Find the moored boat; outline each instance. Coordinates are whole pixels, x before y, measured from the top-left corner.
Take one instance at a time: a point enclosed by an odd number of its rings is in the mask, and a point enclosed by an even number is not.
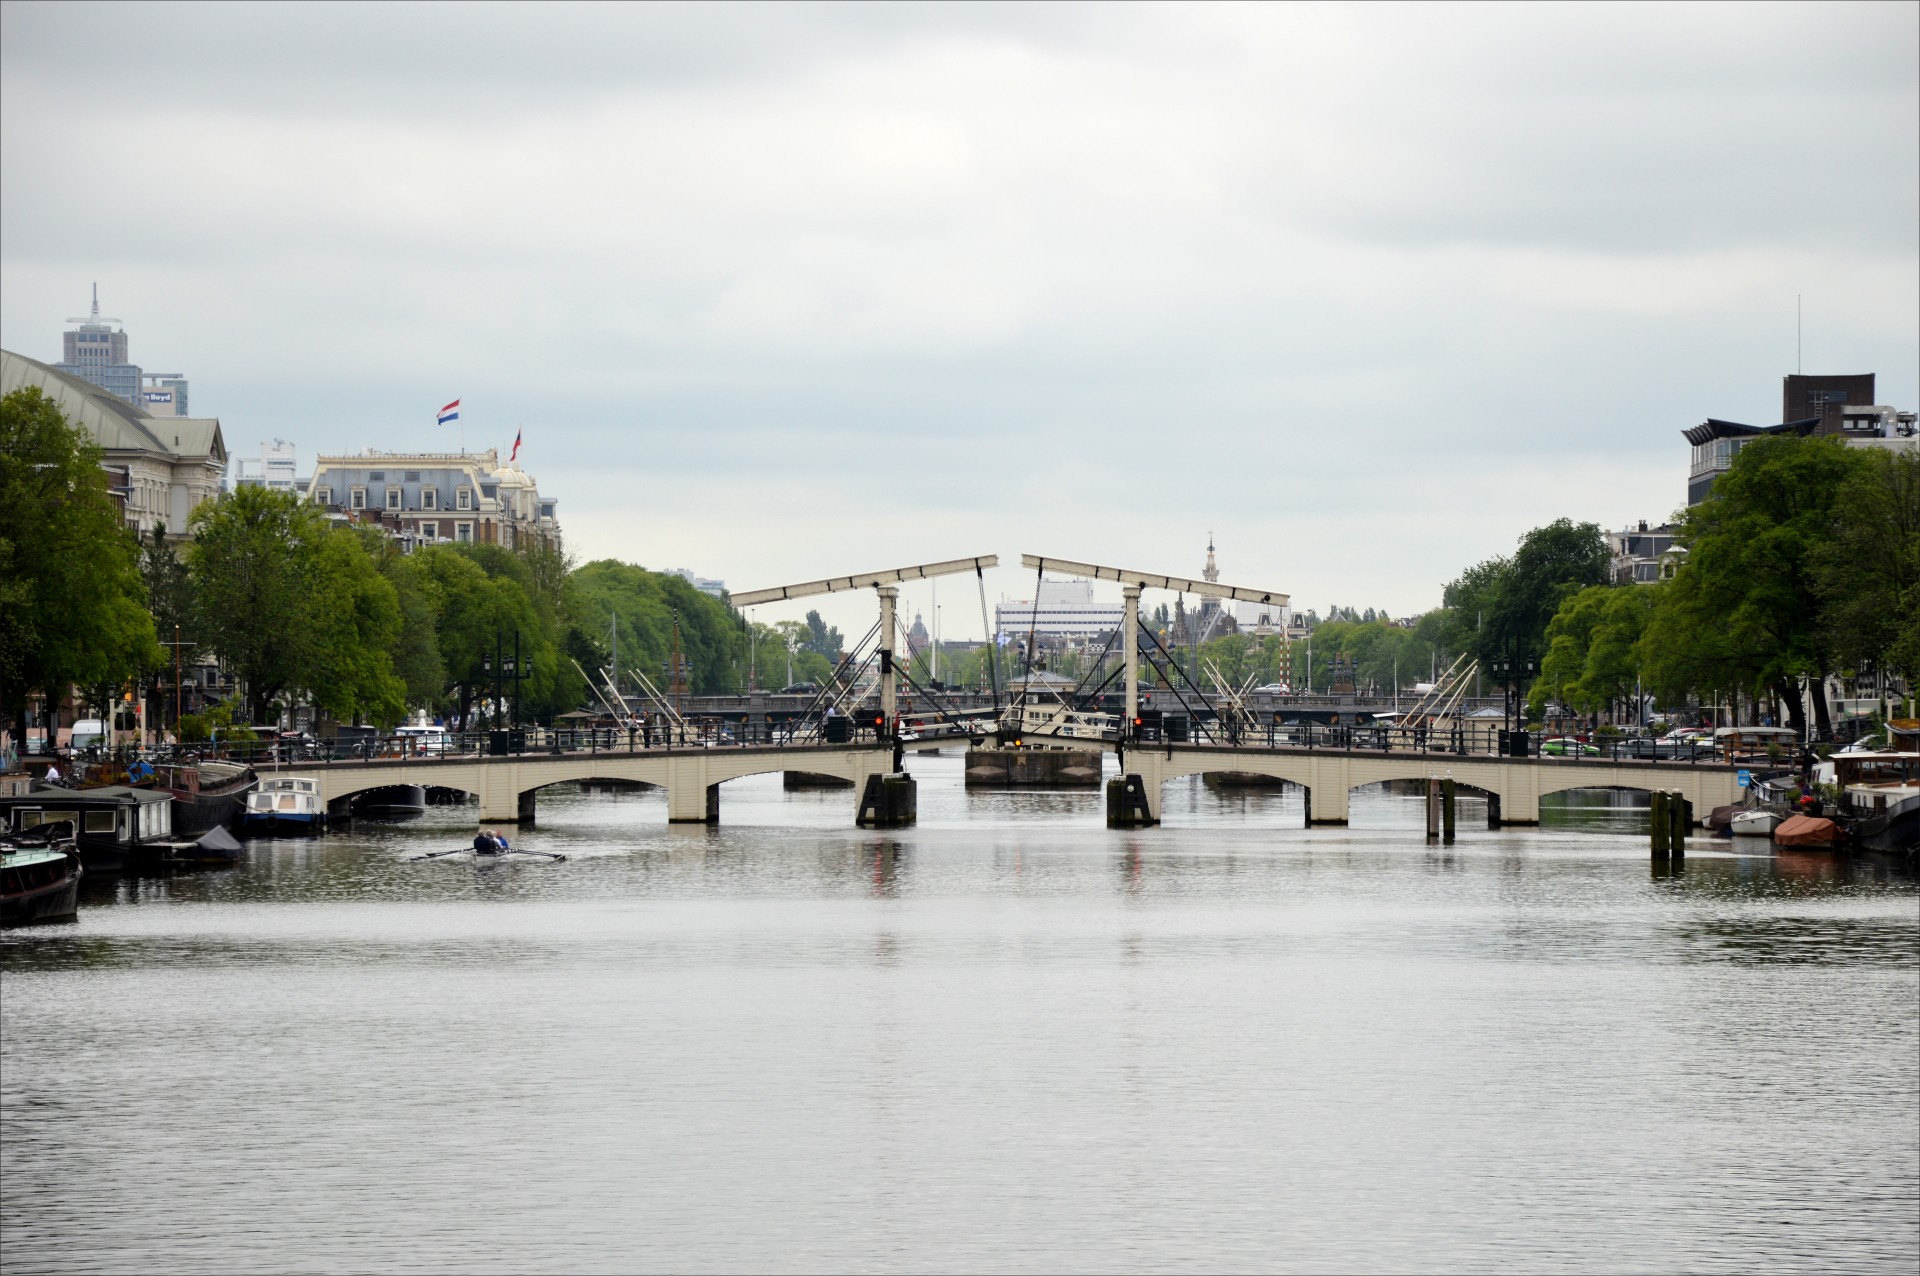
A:
[[[1729,822],[1730,833],[1736,837],[1770,837],[1782,819],[1779,814],[1764,808],[1753,808],[1734,812]]]
[[[250,767],[231,762],[208,760],[192,765],[156,767],[155,783],[169,792],[173,800],[174,833],[184,837],[196,837],[213,828],[231,829],[237,827],[246,805],[246,798],[256,785],[256,775]]]
[[[364,791],[353,798],[350,809],[354,817],[378,821],[399,821],[412,819],[424,815],[427,803],[426,789],[422,786],[407,784],[384,786]]]
[[[1842,788],[1844,808],[1855,844],[1863,849],[1893,853],[1911,852],[1920,847],[1920,754],[1884,751],[1834,754],[1838,782]]]
[[[39,784],[25,793],[0,796],[0,823],[13,834],[25,834],[41,826],[70,821],[74,827],[79,857],[89,873],[137,872],[165,858],[173,836],[171,796],[164,790],[108,785],[78,790]]]
[[[79,884],[84,871],[70,825],[63,822],[40,826],[27,836],[0,838],[0,926],[17,926],[64,920],[76,915]]]
[[[1844,844],[1846,834],[1834,821],[1821,817],[1805,815],[1794,815],[1780,823],[1772,832],[1775,845],[1796,848],[1805,851],[1824,849],[1833,850]]]
[[[326,809],[320,797],[316,781],[282,776],[270,776],[261,780],[257,788],[248,795],[246,809],[241,819],[244,832],[262,834],[319,832],[326,826]]]

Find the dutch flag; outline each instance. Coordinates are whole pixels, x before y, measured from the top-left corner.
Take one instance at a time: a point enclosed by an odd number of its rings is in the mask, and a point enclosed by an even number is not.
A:
[[[442,408],[437,415],[437,424],[444,425],[459,418],[459,412],[460,400],[456,399]]]

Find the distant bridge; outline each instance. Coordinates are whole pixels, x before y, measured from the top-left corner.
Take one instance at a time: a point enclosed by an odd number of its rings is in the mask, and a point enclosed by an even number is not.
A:
[[[264,774],[313,780],[332,813],[345,814],[352,797],[367,790],[399,785],[446,788],[478,795],[481,823],[534,822],[538,790],[558,784],[596,780],[636,782],[661,787],[667,792],[669,822],[710,823],[719,819],[719,786],[726,781],[757,774],[797,771],[846,779],[862,792],[869,776],[889,773],[894,761],[891,743],[772,746],[609,749],[431,757],[413,756],[361,758],[257,767]]]

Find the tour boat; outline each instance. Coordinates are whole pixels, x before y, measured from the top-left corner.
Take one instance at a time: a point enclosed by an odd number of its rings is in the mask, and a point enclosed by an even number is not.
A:
[[[1766,808],[1754,808],[1735,812],[1730,821],[1730,832],[1734,836],[1770,837],[1780,821],[1780,815]]]
[[[326,826],[326,810],[319,793],[316,780],[270,776],[261,780],[256,790],[248,795],[247,806],[242,818],[243,830],[249,833],[317,832]]]
[[[16,926],[68,919],[76,914],[78,885],[84,872],[71,825],[64,822],[40,826],[32,833],[0,839],[0,926]]]

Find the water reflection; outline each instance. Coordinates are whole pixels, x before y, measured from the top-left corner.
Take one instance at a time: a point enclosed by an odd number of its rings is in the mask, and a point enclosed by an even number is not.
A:
[[[965,793],[956,758],[915,758],[922,823],[884,836],[852,828],[852,793],[782,789],[777,776],[728,783],[718,827],[668,825],[662,796],[542,792],[539,823],[515,842],[570,861],[407,860],[471,836],[472,808],[434,808],[416,823],[256,844],[237,870],[103,884],[73,927],[0,934],[0,1134],[6,1153],[0,1240],[9,1271],[321,1269],[486,1271],[758,1268],[1769,1269],[1913,1270],[1920,1105],[1920,892],[1885,862],[1757,854],[1699,838],[1682,861],[1650,862],[1644,831],[1587,822],[1493,831],[1463,815],[1455,845],[1428,846],[1418,794],[1356,792],[1351,827],[1302,829],[1288,793],[1169,784],[1165,828],[1109,832],[1099,793]],[[1651,1223],[1630,1212],[1650,1195],[1689,1203]]]

